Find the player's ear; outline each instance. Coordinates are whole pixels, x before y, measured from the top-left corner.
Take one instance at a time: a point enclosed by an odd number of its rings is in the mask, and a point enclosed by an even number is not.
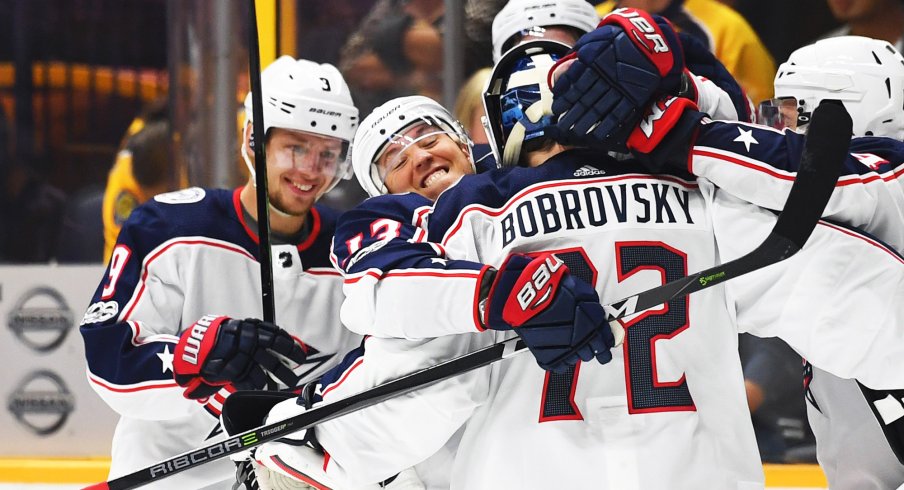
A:
[[[468,143],[464,142],[458,142],[458,147],[461,152],[470,160],[471,158],[470,146]]]

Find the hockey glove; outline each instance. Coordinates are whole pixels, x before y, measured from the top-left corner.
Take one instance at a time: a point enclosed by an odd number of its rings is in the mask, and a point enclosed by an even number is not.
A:
[[[424,490],[423,485],[412,470],[407,470],[381,484],[354,484],[346,471],[327,456],[317,442],[313,430],[302,430],[259,446],[251,456],[250,466],[253,470],[253,478],[261,487],[279,490],[311,487],[321,489],[369,489],[390,488],[400,490]],[[309,400],[314,399],[313,391],[314,383],[305,386],[301,397],[290,393],[255,392],[236,392],[229,396],[221,416],[222,425],[228,434],[232,435],[302,414],[311,407]],[[243,481],[249,481],[247,469],[249,465],[245,463]]]
[[[289,367],[290,363],[301,364],[306,360],[305,346],[274,324],[254,319],[238,320],[223,316],[208,315],[199,320],[182,334],[176,347],[173,364],[175,381],[185,389],[184,396],[190,399],[199,399],[211,396],[225,386],[230,384],[239,389],[260,389],[265,386],[269,375],[291,388],[296,386],[298,378]]]
[[[627,141],[627,147],[635,157],[648,169],[654,172],[662,172],[669,167],[687,171],[687,163],[689,159],[689,152],[695,140],[696,132],[701,119],[706,115],[697,110],[696,104],[689,99],[677,97],[666,97],[657,101],[649,107],[644,116],[632,131]]]
[[[546,370],[561,371],[577,362],[595,359],[603,365],[612,359],[610,350],[616,342],[596,291],[586,283],[572,276],[564,263],[553,254],[543,253],[535,258],[517,254],[510,255],[506,261],[498,270],[485,273],[490,281],[481,316],[484,326],[496,330],[514,330],[530,349],[540,367]]]
[[[680,91],[685,68],[683,54],[676,32],[665,18],[636,9],[622,8],[614,11],[602,19],[598,27],[580,38],[569,55],[560,59],[550,72],[553,97],[552,111],[558,119],[552,135],[562,143],[601,147],[609,150],[624,151],[626,138],[642,115],[645,107],[660,96],[666,94],[676,94]]]

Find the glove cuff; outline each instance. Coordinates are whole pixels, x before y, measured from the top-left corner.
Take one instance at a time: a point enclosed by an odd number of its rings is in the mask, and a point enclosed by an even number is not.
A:
[[[475,306],[475,313],[476,323],[480,331],[488,329],[488,312],[487,308],[489,301],[489,297],[492,286],[495,281],[498,272],[496,268],[488,266],[483,269],[478,280],[477,286]]]
[[[693,101],[685,98],[668,97],[659,100],[652,104],[638,124],[632,131],[627,141],[627,146],[631,151],[646,154],[653,152],[663,139],[678,125],[682,115],[688,111],[697,111],[697,106]]]
[[[231,319],[225,316],[206,315],[182,332],[174,351],[174,375],[178,377],[191,376],[200,376],[202,367],[204,354],[212,349],[216,341],[217,331],[222,323]]]

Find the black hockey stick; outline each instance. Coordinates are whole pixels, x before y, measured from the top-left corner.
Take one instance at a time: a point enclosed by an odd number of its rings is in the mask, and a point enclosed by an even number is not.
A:
[[[265,137],[261,80],[260,53],[255,0],[249,0],[249,73],[252,102],[252,134],[255,159],[255,176],[260,265],[263,321],[275,323],[275,305],[271,250],[266,156],[265,147]]]
[[[727,263],[637,294],[606,306],[608,320],[612,321],[706,288],[786,259],[801,248],[814,230],[832,192],[847,154],[851,132],[851,119],[841,104],[823,104],[814,111],[801,164],[784,209],[770,234],[758,248],[748,254]],[[282,437],[384,401],[488,365],[526,350],[526,346],[516,337],[404,376],[341,400],[315,407],[299,415],[240,433],[223,441],[179,455],[151,466],[88,488],[117,490],[133,488]],[[229,397],[223,407],[228,411]]]

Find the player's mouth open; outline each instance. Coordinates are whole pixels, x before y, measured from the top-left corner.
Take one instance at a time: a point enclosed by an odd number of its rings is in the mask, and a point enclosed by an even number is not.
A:
[[[430,186],[435,182],[443,177],[448,174],[448,168],[438,168],[433,172],[426,176],[426,177],[422,182],[421,187],[426,188]]]
[[[307,192],[311,191],[314,187],[314,185],[312,184],[304,184],[298,183],[291,181],[289,181],[292,187],[293,187],[300,192]]]

